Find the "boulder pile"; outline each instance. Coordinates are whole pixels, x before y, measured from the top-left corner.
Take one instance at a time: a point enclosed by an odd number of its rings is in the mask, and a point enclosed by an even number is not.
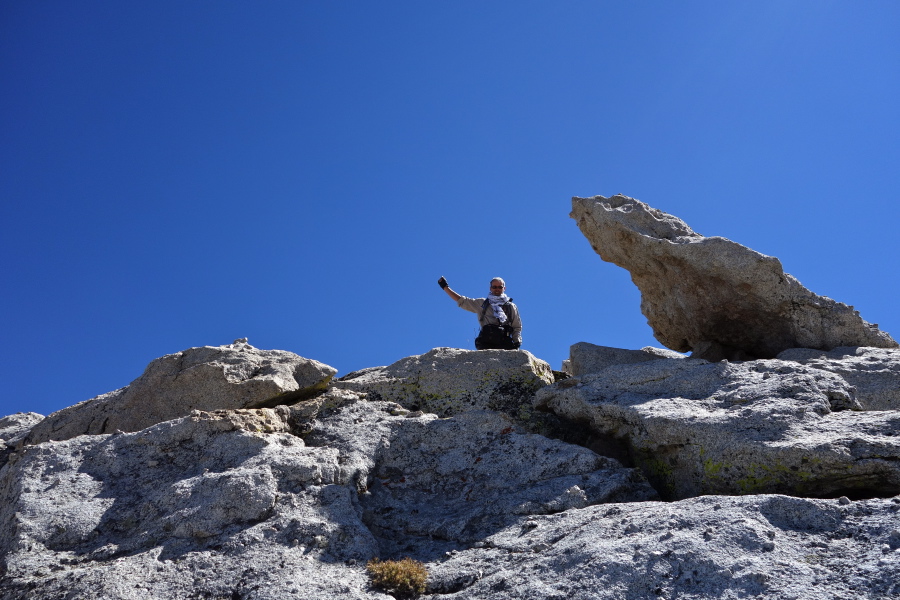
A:
[[[244,339],[222,346],[193,348],[159,358],[128,386],[50,414],[20,413],[0,418],[0,600],[113,599],[390,599],[366,572],[369,561],[411,557],[429,572],[424,595],[444,600],[730,598],[900,598],[900,352],[889,336],[861,320],[852,309],[806,291],[773,260],[723,239],[700,237],[675,218],[622,196],[577,200],[574,215],[604,260],[629,262],[643,295],[642,307],[665,349],[626,350],[582,342],[572,345],[561,374],[527,351],[477,351],[443,348],[335,378],[337,369],[286,351],[255,349]]]

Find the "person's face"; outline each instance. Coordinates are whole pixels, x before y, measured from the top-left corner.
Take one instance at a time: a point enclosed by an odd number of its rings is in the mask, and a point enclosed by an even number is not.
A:
[[[503,294],[505,287],[500,281],[495,280],[490,282],[490,294],[499,296]]]

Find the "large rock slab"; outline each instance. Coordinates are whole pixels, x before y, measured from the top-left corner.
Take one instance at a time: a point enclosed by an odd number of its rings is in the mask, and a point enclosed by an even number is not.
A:
[[[473,544],[528,515],[547,514],[601,503],[655,500],[658,496],[637,469],[623,468],[618,461],[597,455],[591,450],[525,432],[503,413],[481,410],[466,411],[452,418],[440,419],[434,414],[409,413],[404,419],[386,419],[382,412],[373,410],[370,403],[355,403],[344,407],[339,413],[316,423],[312,432],[305,437],[308,444],[338,448],[345,459],[348,480],[357,481],[364,521],[380,539],[382,555],[433,558]],[[389,412],[401,413],[387,405]]]
[[[570,375],[579,376],[599,371],[610,366],[624,364],[635,364],[664,358],[683,359],[684,355],[668,350],[651,347],[645,347],[639,350],[620,349],[620,348],[601,346],[584,342],[580,342],[570,346],[570,358],[563,363],[563,370]]]
[[[554,600],[723,599],[755,598],[799,600],[893,598],[900,594],[900,499],[859,501],[813,500],[772,495],[737,497],[711,496],[669,503],[655,502],[597,506],[529,519],[527,527],[509,526],[486,539],[483,547],[464,550],[430,566],[431,575],[429,589],[443,600],[515,600],[526,598]]]
[[[531,405],[535,391],[555,381],[549,364],[522,350],[486,350],[478,351],[448,348],[436,348],[424,354],[407,357],[387,366],[370,368],[348,374],[333,383],[334,387],[368,393],[370,399],[396,402],[411,410],[420,410],[442,416],[449,416],[475,409],[487,409],[507,413],[519,423],[539,432],[546,424],[544,415],[535,415]]]
[[[571,378],[538,391],[535,405],[573,420],[584,422],[597,434],[612,437],[625,444],[632,459],[666,499],[679,499],[705,494],[782,493],[801,496],[826,497],[844,494],[854,497],[891,496],[900,491],[900,411],[860,412],[853,387],[833,373],[785,361],[763,360],[740,363],[709,363],[700,359],[660,360],[633,365],[614,366],[580,378]]]
[[[338,452],[331,448],[310,448],[289,431],[289,410],[285,407],[247,411],[195,412],[192,416],[162,423],[136,433],[88,436],[25,447],[11,458],[0,479],[0,598],[172,598],[291,597],[290,590],[303,591],[304,597],[345,598],[350,590],[365,590],[365,574],[330,564],[370,558],[377,551],[377,542],[359,518],[353,491],[342,483]],[[252,592],[259,586],[272,586],[272,596]]]
[[[52,440],[65,440],[79,435],[137,431],[158,423],[188,415],[194,410],[236,409],[272,406],[294,402],[324,390],[337,370],[325,364],[281,350],[259,350],[242,340],[237,340],[231,345],[199,347],[164,356],[151,362],[141,376],[125,387],[53,413],[32,429],[24,443],[31,444]]]
[[[82,437],[24,447],[0,473],[0,598],[188,598],[386,598],[369,587],[363,566],[368,559],[404,552],[428,561],[468,547],[510,525],[521,528],[528,518],[604,502],[655,499],[656,494],[639,473],[585,449],[521,431],[503,414],[481,411],[449,419],[407,411],[393,402],[366,402],[356,391],[332,390],[310,401],[268,409],[193,412],[190,416],[158,424],[138,432]]]
[[[852,307],[813,293],[784,271],[779,259],[761,254],[723,237],[705,237],[695,232],[683,221],[629,197],[618,195],[611,197],[573,198],[572,217],[602,259],[627,269],[642,295],[641,309],[658,340],[668,348],[680,352],[693,351],[693,356],[712,360],[733,359],[772,358],[783,350],[801,347],[829,350],[841,346],[898,347],[891,336],[863,320]]]
[[[855,387],[858,401],[864,410],[900,410],[900,350],[865,347],[838,347],[831,351],[824,351],[805,348],[790,349],[779,354],[777,358],[796,362],[837,374]]]

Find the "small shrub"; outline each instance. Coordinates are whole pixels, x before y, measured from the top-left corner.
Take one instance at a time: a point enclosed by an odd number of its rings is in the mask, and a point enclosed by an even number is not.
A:
[[[426,588],[427,571],[423,563],[407,558],[397,561],[392,560],[380,561],[376,558],[371,560],[366,566],[374,585],[382,588],[399,598],[415,596],[424,592]]]

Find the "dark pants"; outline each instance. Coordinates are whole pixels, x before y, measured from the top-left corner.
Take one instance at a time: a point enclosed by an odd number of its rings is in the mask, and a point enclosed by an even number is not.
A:
[[[485,325],[481,330],[478,336],[475,340],[475,346],[477,350],[496,349],[501,349],[508,350],[515,349],[517,346],[504,327],[496,325]]]

